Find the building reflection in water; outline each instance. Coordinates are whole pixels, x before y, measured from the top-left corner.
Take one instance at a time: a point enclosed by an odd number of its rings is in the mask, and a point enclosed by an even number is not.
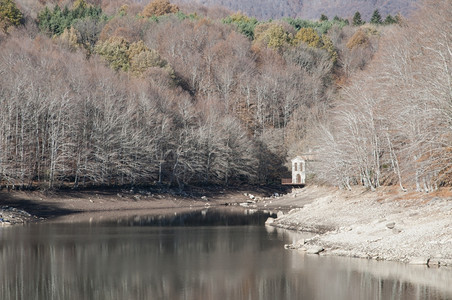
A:
[[[0,299],[229,299],[446,299],[452,297],[451,282],[452,270],[443,268],[437,269],[419,268],[402,264],[332,257],[307,256],[297,251],[283,250],[283,244],[293,242],[302,237],[283,230],[266,230],[264,226],[249,225],[245,226],[120,226],[108,224],[53,224],[1,229],[0,266]]]

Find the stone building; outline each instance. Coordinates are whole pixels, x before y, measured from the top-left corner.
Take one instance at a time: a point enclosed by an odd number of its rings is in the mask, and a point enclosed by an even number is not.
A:
[[[292,184],[303,184],[304,186],[306,179],[306,160],[300,156],[297,156],[291,160],[292,170]]]
[[[305,158],[301,156],[297,156],[291,160],[291,169],[292,177],[290,178],[283,178],[282,180],[282,184],[285,185],[305,185],[306,177],[306,158]]]

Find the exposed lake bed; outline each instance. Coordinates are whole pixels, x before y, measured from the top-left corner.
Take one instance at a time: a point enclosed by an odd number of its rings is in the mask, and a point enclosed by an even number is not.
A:
[[[363,190],[357,190],[350,192],[334,190],[319,196],[319,188],[296,191],[296,197],[312,198],[317,195],[313,201],[300,209],[296,209],[274,220],[271,225],[294,230],[314,232],[318,234],[304,243],[299,243],[292,247],[308,250],[314,247],[322,247],[325,251],[321,254],[356,257],[380,260],[387,260],[432,266],[452,266],[452,199],[448,191],[441,191],[442,195],[437,193],[406,193],[389,190],[377,192],[367,192]]]
[[[306,248],[321,247],[325,249],[322,254],[367,258],[379,260],[390,260],[434,266],[452,266],[452,199],[450,190],[443,190],[439,193],[405,193],[394,190],[381,190],[374,192],[357,189],[350,191],[321,187],[309,187],[302,189],[295,189],[290,193],[284,194],[266,190],[243,189],[239,191],[221,190],[214,192],[208,191],[182,196],[172,193],[159,194],[143,191],[85,191],[48,194],[37,192],[17,192],[0,194],[4,204],[1,212],[3,225],[54,221],[63,222],[88,222],[148,215],[180,215],[194,210],[215,207],[226,207],[238,210],[259,210],[274,213],[275,221],[270,225],[292,230],[316,233],[316,237],[291,248]]]

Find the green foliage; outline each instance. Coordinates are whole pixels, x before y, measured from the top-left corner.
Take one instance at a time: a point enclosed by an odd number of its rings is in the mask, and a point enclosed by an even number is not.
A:
[[[323,49],[327,51],[330,56],[332,62],[335,63],[338,58],[338,54],[335,48],[331,39],[325,34],[320,36],[313,28],[301,28],[294,37],[293,42],[294,45],[297,46],[303,43],[307,46],[313,48]]]
[[[320,20],[321,22],[326,21],[328,21],[328,17],[326,15],[322,14],[321,15]]]
[[[364,24],[365,22],[362,20],[361,15],[358,10],[354,15],[353,18],[353,22],[351,23],[355,26],[359,26]]]
[[[336,63],[338,58],[338,54],[331,39],[326,35],[322,35],[322,41],[323,45],[321,48],[327,51],[330,56],[332,62],[335,63]]]
[[[129,59],[130,70],[136,74],[140,74],[147,70],[148,68],[153,67],[158,67],[162,68],[167,66],[167,62],[161,58],[157,51],[153,49],[150,49],[144,45],[143,41],[139,41],[131,44],[130,45],[127,52]]]
[[[120,70],[126,71],[130,68],[130,64],[128,52],[130,44],[124,38],[120,37],[112,37],[107,40],[103,42],[98,42],[95,48],[95,52],[102,56],[109,64],[114,70]]]
[[[345,24],[342,26],[349,25],[349,21],[348,19],[344,19],[339,17],[336,15],[335,17],[334,15],[333,21],[336,23]]]
[[[183,20],[187,19],[191,20],[195,20],[199,19],[199,16],[195,13],[190,14],[186,14],[181,11],[179,11],[176,13],[175,14],[179,20]]]
[[[382,24],[382,19],[378,9],[377,9],[373,12],[370,22],[372,24],[377,24],[375,25]]]
[[[23,15],[16,5],[12,0],[0,0],[0,26],[3,32],[7,32],[8,28],[11,26],[17,26],[24,23]]]
[[[384,21],[385,26],[386,25],[389,25],[398,23],[398,20],[394,17],[389,14],[388,14]]]
[[[277,50],[282,50],[282,48],[291,44],[292,38],[291,34],[287,33],[283,26],[279,24],[273,23],[265,23],[257,26],[255,33],[256,34],[255,39],[256,43],[262,44],[268,47]]]
[[[197,13],[195,13],[187,14],[179,10],[179,11],[176,12],[172,14],[166,14],[158,16],[157,15],[153,15],[149,17],[147,17],[147,20],[153,22],[158,23],[162,21],[162,20],[166,20],[172,17],[173,16],[177,17],[177,19],[181,21],[186,20],[199,20],[200,18]]]
[[[223,19],[223,23],[228,24],[232,24],[236,25],[238,31],[249,38],[249,39],[253,40],[255,36],[254,32],[255,28],[258,23],[257,19],[255,18],[250,18],[245,15],[240,13],[241,12],[238,12],[234,14],[227,17],[227,18]]]
[[[141,41],[130,43],[122,37],[112,37],[105,41],[98,43],[95,48],[95,52],[104,58],[114,70],[131,71],[138,75],[144,72],[151,67],[157,67],[162,68],[167,67],[167,62],[161,58],[157,51],[150,49]]]
[[[95,19],[91,17],[87,17],[82,19],[76,19],[72,24],[71,28],[74,28],[77,33],[77,42],[83,46],[88,52],[88,54],[92,53],[95,45],[96,44],[101,32],[105,25],[107,21]]]
[[[39,26],[42,32],[43,31],[53,35],[59,35],[63,33],[65,29],[69,29],[76,21],[81,19],[90,18],[99,22],[104,21],[108,18],[102,14],[102,8],[90,5],[88,5],[84,0],[80,0],[75,2],[72,9],[69,9],[66,5],[63,10],[57,5],[54,6],[53,11],[46,7],[39,13],[37,18]]]
[[[312,28],[316,30],[319,34],[325,34],[335,25],[341,28],[347,25],[348,25],[348,21],[343,19],[337,18],[330,21],[326,20],[321,22],[305,20],[301,19],[286,18],[282,19],[287,22],[287,23],[291,25],[298,31],[302,28]]]

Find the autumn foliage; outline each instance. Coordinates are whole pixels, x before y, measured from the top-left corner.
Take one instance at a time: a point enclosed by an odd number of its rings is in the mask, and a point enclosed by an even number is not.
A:
[[[273,21],[259,21],[242,13],[213,18],[197,13],[181,11],[168,1],[154,1],[144,7],[115,1],[101,7],[98,3],[80,0],[70,7],[46,6],[36,15],[40,32],[13,31],[0,37],[0,122],[0,185],[27,187],[138,185],[161,183],[182,187],[187,184],[234,184],[247,183],[276,184],[286,174],[286,159],[312,150],[317,156],[311,180],[349,188],[357,184],[374,189],[382,185],[398,184],[404,188],[432,189],[451,182],[450,74],[450,14],[450,4],[429,0],[413,21],[400,25],[377,25],[349,26],[345,20],[337,18],[320,22],[289,18]]]
[[[179,9],[177,5],[172,4],[167,0],[153,0],[146,6],[145,7],[141,13],[142,16],[147,17],[157,16],[162,16],[168,14],[175,13],[179,11]]]
[[[318,147],[322,163],[318,174],[325,180],[334,181],[337,185],[350,188],[357,183],[372,189],[385,185],[397,184],[403,189],[412,189],[429,192],[441,186],[450,186],[452,174],[451,169],[452,163],[451,148],[452,142],[451,86],[450,82],[452,57],[449,47],[452,41],[451,13],[452,5],[451,1],[439,1],[431,0],[425,2],[423,7],[404,27],[395,27],[384,35],[374,59],[362,72],[358,72],[341,92],[341,99],[330,113],[330,119],[319,127],[320,137]],[[363,30],[358,30],[346,45],[354,51],[362,47],[370,41]]]

